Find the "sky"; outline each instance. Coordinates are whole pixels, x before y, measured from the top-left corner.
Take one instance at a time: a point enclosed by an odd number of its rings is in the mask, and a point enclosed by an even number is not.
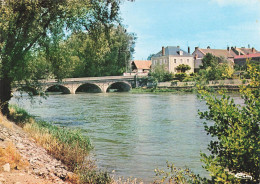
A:
[[[180,46],[181,49],[187,51],[189,45],[192,53],[195,47],[206,48],[209,46],[216,49],[226,49],[227,46],[246,47],[250,46],[260,50],[260,0],[135,0],[134,2],[126,1],[121,5],[121,15],[123,24],[125,25],[128,31],[137,35],[137,39],[135,47],[134,60],[146,60],[149,55],[158,53],[161,50],[162,46]]]

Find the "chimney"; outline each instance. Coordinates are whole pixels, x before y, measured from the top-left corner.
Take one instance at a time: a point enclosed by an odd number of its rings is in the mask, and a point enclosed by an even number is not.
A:
[[[190,47],[188,47],[188,52],[190,55]]]
[[[230,47],[227,47],[227,51],[230,51]]]
[[[195,47],[195,51],[196,50],[200,47]]]
[[[250,44],[248,44],[248,48],[250,48]]]
[[[180,46],[177,46],[178,49],[180,49]]]
[[[252,53],[256,53],[256,51],[254,47],[252,47]]]
[[[208,46],[207,49],[210,49],[210,46]]]
[[[162,50],[162,56],[166,55],[165,54],[165,49],[163,45]]]

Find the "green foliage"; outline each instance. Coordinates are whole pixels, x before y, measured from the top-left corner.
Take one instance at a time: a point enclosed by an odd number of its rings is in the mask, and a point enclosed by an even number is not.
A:
[[[13,115],[11,116],[11,120],[15,122],[21,126],[23,127],[26,122],[31,116],[28,112],[23,109],[18,107],[19,106],[14,105],[10,105],[10,108],[13,109]]]
[[[163,183],[176,184],[174,183],[183,184],[188,184],[186,183],[194,184],[198,184],[202,182],[203,180],[203,183],[207,183],[207,180],[205,179],[200,178],[199,176],[194,174],[193,172],[188,169],[183,169],[175,167],[174,164],[170,164],[167,160],[167,170],[165,171],[166,170],[155,169],[156,176],[161,176],[162,178],[158,181],[153,182],[156,183]]]
[[[218,65],[218,58],[209,53],[208,53],[203,57],[202,62],[202,66],[199,67],[202,69],[207,69],[209,67],[213,67],[213,68]]]
[[[182,71],[180,72],[184,73],[192,68],[188,65],[184,64],[181,64],[177,66],[176,69]]]
[[[119,75],[126,71],[127,67],[129,70],[129,61],[134,50],[134,43],[136,38],[134,34],[127,33],[124,27],[120,26],[115,27],[111,27],[109,32],[107,34],[105,27],[101,25],[98,25],[98,31],[95,35],[87,33],[82,32],[78,32],[71,35],[65,43],[65,47],[68,48],[68,60],[72,61],[70,65],[72,69],[70,73],[70,77],[102,76]]]
[[[108,184],[112,183],[112,179],[110,175],[106,172],[99,171],[86,169],[82,169],[78,172],[80,176],[80,179],[81,183],[94,184],[94,183],[99,184]]]
[[[180,81],[183,81],[188,75],[185,73],[177,73],[176,75],[175,73],[175,78]]]
[[[151,73],[149,73],[150,75],[151,76],[156,80],[159,82],[163,82],[170,81],[173,79],[174,75],[165,70],[165,65],[156,64],[158,65],[154,66]]]
[[[234,100],[224,94],[223,93],[221,98],[214,96],[202,89],[199,94],[202,94],[202,99],[206,100],[209,110],[204,112],[199,112],[201,118],[213,121],[214,124],[204,122],[206,132],[214,138],[210,143],[208,148],[211,154],[210,155],[202,154],[202,156],[206,169],[211,172],[212,178],[213,181],[223,183],[232,182],[239,183],[240,181],[232,175],[238,173],[244,173],[253,177],[252,183],[259,183],[260,165],[259,151],[260,145],[260,131],[259,127],[260,117],[260,73],[257,69],[249,64],[248,66],[248,70],[251,80],[249,85],[241,87],[242,100],[244,98],[244,105],[239,105],[235,104]]]
[[[97,171],[92,163],[86,163],[86,157],[89,152],[89,150],[93,148],[89,138],[81,133],[79,130],[71,130],[64,128],[60,128],[44,121],[38,121],[34,122],[33,117],[30,115],[23,109],[15,105],[10,106],[12,110],[11,116],[14,121],[21,126],[25,126],[26,124],[30,124],[32,130],[41,135],[39,136],[42,137],[47,133],[52,136],[47,138],[52,140],[53,144],[46,148],[48,152],[68,166],[69,169],[79,176],[79,180],[76,180],[75,183],[90,183],[88,184],[94,183],[107,184],[112,182],[112,178],[110,176],[107,172]],[[51,148],[53,145],[55,149]]]
[[[156,54],[150,54],[147,58],[147,60],[151,60],[151,58]]]
[[[224,58],[220,58],[216,57],[209,53],[205,55],[202,60],[203,65],[201,66],[197,78],[199,81],[203,81],[218,80],[228,79],[232,78],[232,75],[234,72],[232,65],[232,63]]]
[[[224,63],[223,65],[222,63],[212,67],[210,66],[205,69],[201,69],[198,74],[197,79],[201,81],[204,80],[204,81],[217,80],[229,79],[232,78],[232,75],[234,71],[232,67],[229,65]]]
[[[22,81],[24,85],[31,87],[32,81],[36,84],[35,80],[52,75],[60,80],[66,76],[67,72],[71,70],[71,58],[74,63],[78,62],[77,58],[70,57],[68,52],[71,48],[65,46],[63,41],[72,33],[84,31],[89,33],[93,37],[100,38],[100,29],[102,28],[101,32],[105,37],[109,38],[110,29],[118,20],[120,0],[106,0],[102,1],[96,0],[60,0],[52,1],[50,0],[42,1],[22,0],[24,1],[8,0],[0,6],[0,82],[1,86],[0,95],[0,107],[4,115],[9,115],[8,102],[11,97],[11,85],[18,81]],[[102,42],[96,42],[100,45]],[[107,46],[109,44],[103,43]],[[101,53],[106,52],[102,50]],[[93,45],[96,40],[91,44]]]

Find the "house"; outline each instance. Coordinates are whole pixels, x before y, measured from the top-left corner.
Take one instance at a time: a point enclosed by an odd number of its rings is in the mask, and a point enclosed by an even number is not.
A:
[[[252,61],[256,61],[254,62],[260,63],[260,53],[250,53],[252,54],[242,55],[235,56],[234,60],[235,64],[235,65],[239,65],[240,67],[245,65],[247,60],[247,59],[251,59]]]
[[[232,48],[230,49],[234,52],[232,53],[235,53],[234,57],[237,56],[241,55],[245,55],[254,54],[258,52],[254,47],[250,48],[241,47],[243,48],[230,47]]]
[[[135,60],[131,62],[132,72],[137,73],[149,73],[149,72],[151,68],[151,60]]]
[[[217,57],[226,59],[226,60],[231,62],[233,65],[234,61],[234,56],[236,55],[233,50],[228,47],[226,48],[228,49],[211,49],[208,45],[207,49],[203,49],[198,47],[195,47],[195,51],[191,54],[194,56],[194,60],[195,66],[194,65],[195,71],[195,72],[199,70],[201,65],[202,65],[202,60],[205,55],[209,53]]]
[[[175,68],[181,64],[185,64],[190,66],[192,68],[186,72],[189,73],[193,73],[194,71],[194,59],[192,55],[190,54],[190,50],[188,47],[188,52],[186,52],[183,50],[178,46],[168,46],[166,47],[162,47],[162,50],[156,54],[151,58],[152,62],[152,68],[153,68],[157,65],[164,65],[166,71],[167,71],[174,74],[180,72]]]

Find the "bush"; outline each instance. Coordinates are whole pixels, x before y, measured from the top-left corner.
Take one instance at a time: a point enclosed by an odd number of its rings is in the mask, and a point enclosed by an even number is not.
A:
[[[260,131],[259,127],[260,117],[260,72],[255,68],[248,64],[248,73],[251,79],[249,86],[242,86],[240,91],[242,96],[241,96],[244,101],[244,105],[242,106],[235,104],[234,100],[224,94],[223,93],[221,98],[213,96],[205,90],[201,90],[202,98],[206,100],[209,110],[210,111],[200,112],[200,117],[214,122],[214,125],[210,124],[204,123],[206,132],[216,139],[211,141],[208,148],[211,154],[210,155],[202,154],[203,161],[204,161],[206,170],[211,172],[213,183],[218,183],[216,182],[225,183],[229,182],[232,183],[238,183],[241,181],[233,176],[238,173],[242,173],[250,175],[252,179],[251,183],[259,183],[260,165],[259,151],[260,143]]]
[[[157,177],[158,176],[163,177],[158,180],[154,181],[154,184],[165,183],[173,184],[178,183],[183,183],[188,184],[186,183],[194,184],[198,184],[202,182],[207,184],[207,180],[205,179],[200,178],[199,176],[194,174],[190,169],[186,168],[184,169],[175,167],[174,164],[169,164],[171,163],[167,162],[167,170],[165,170],[155,169],[155,173]]]
[[[163,81],[161,82],[165,82],[173,80],[174,76],[174,74],[170,73],[168,73],[168,72],[164,74],[163,77]]]
[[[175,73],[175,78],[180,81],[182,82],[187,76],[187,74],[185,73],[177,73],[176,75]]]

